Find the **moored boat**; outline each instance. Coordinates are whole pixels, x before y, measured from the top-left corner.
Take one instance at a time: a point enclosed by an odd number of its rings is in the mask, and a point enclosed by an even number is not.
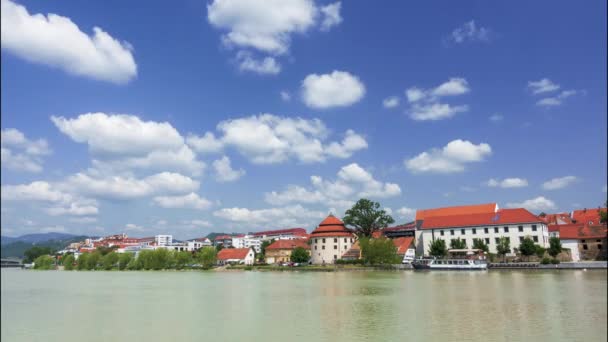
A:
[[[413,269],[426,270],[485,270],[489,267],[482,250],[472,249],[469,250],[465,249],[454,249],[448,251],[448,258],[443,259],[431,258],[423,258],[414,260],[412,263]]]

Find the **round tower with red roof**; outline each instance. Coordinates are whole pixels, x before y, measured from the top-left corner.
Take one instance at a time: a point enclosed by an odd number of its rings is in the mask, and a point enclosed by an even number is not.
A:
[[[323,220],[315,230],[310,234],[311,244],[311,259],[313,264],[332,264],[351,248],[355,240],[355,236],[350,230],[346,228],[344,224],[341,220],[330,214],[327,218]]]

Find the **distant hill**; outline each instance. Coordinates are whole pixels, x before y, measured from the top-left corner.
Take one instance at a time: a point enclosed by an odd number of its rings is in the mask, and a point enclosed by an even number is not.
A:
[[[26,250],[34,246],[50,247],[53,250],[59,250],[71,243],[81,241],[87,238],[87,236],[79,236],[68,234],[61,234],[64,238],[41,241],[36,237],[32,238],[37,242],[28,242],[19,240],[10,242],[6,244],[3,243],[0,252],[2,258],[9,257],[17,257],[22,258]],[[33,235],[47,235],[45,234],[30,234]],[[50,235],[54,237],[58,235]],[[12,239],[20,239],[20,237]],[[55,232],[50,234],[56,234]]]
[[[237,235],[233,233],[221,233],[211,232],[213,233],[209,233],[206,237],[210,239],[212,242],[217,236],[222,235]]]
[[[28,234],[16,237],[1,236],[1,244],[3,245],[19,241],[29,243],[35,243],[47,241],[52,240],[64,240],[76,237],[77,236],[72,234],[53,232],[48,233]]]

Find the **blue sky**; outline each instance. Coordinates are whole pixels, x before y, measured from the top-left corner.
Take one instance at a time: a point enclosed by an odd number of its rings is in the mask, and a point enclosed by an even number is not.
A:
[[[362,195],[378,201],[401,223],[411,220],[415,209],[496,201],[502,207],[525,207],[534,212],[554,212],[601,205],[606,200],[606,2],[585,4],[549,1],[504,3],[432,1],[411,3],[387,0],[382,8],[367,2],[276,1],[231,0],[164,2],[48,2],[2,0],[2,234],[11,236],[34,232],[58,231],[99,235],[122,232],[137,236],[166,232],[180,238],[200,236],[212,231],[240,232],[301,226],[310,230],[330,211],[340,215]]]

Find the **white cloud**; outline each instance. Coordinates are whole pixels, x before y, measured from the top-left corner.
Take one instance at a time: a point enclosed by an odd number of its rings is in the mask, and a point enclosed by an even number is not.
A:
[[[42,171],[42,157],[52,153],[45,139],[31,140],[26,137],[23,133],[16,129],[11,128],[1,130],[1,161],[3,167],[13,170],[31,172],[37,173]]]
[[[54,225],[56,226],[51,226],[43,227],[38,230],[41,233],[60,232],[66,232],[66,230],[64,226],[58,225]]]
[[[503,121],[504,118],[503,115],[496,113],[498,114],[494,114],[489,117],[489,120],[495,123],[497,123]]]
[[[540,196],[533,199],[526,200],[522,202],[516,203],[508,203],[506,207],[517,208],[525,208],[532,211],[538,211],[553,210],[557,208],[556,204],[552,201],[542,196]]]
[[[360,81],[358,77],[347,72],[334,70],[331,74],[309,74],[302,82],[302,99],[308,107],[316,109],[325,109],[335,107],[340,107],[349,106],[361,100],[365,94],[366,90],[364,84]]]
[[[213,215],[229,221],[248,224],[259,229],[259,224],[263,224],[268,227],[274,228],[312,225],[317,223],[328,214],[320,211],[315,211],[305,208],[300,205],[289,206],[273,208],[252,210],[253,209],[235,207],[231,208],[223,208],[214,212]]]
[[[241,51],[237,53],[236,60],[238,64],[241,71],[248,71],[263,75],[275,75],[281,72],[281,66],[274,57],[265,57],[262,59],[257,59],[252,56],[252,54],[246,51]]]
[[[1,9],[1,40],[3,48],[28,61],[47,65],[61,69],[71,74],[119,84],[124,84],[137,76],[137,66],[134,60],[132,52],[133,48],[128,42],[122,42],[116,39],[98,27],[93,27],[94,35],[90,36],[83,32],[70,18],[50,13],[46,16],[42,14],[30,15],[25,7],[8,0],[2,0]]]
[[[534,94],[538,94],[555,91],[559,89],[560,89],[560,85],[554,83],[550,80],[546,78],[544,78],[538,81],[529,81],[528,83],[528,87],[533,93]]]
[[[561,92],[561,93],[554,97],[550,97],[541,99],[536,102],[536,105],[545,107],[558,106],[562,104],[563,100],[567,98],[577,94],[577,91],[573,90],[566,90]]]
[[[141,169],[184,171],[196,176],[201,174],[206,164],[198,161],[192,150],[185,144],[185,140],[176,129],[166,122],[142,121],[139,117],[131,115],[96,113],[86,113],[72,119],[52,116],[51,119],[57,128],[76,142],[87,144],[92,154],[96,157],[93,161],[96,167],[122,170]]]
[[[396,211],[397,215],[402,218],[408,220],[412,220],[415,218],[416,210],[416,209],[405,207],[401,207]]]
[[[339,25],[343,20],[340,14],[341,6],[341,2],[335,2],[337,3],[330,4],[326,6],[321,7],[320,10],[323,16],[320,27],[321,31],[330,31],[331,27]]]
[[[550,180],[545,182],[541,185],[544,190],[555,190],[564,188],[578,181],[579,179],[575,176],[566,176],[564,177],[554,178]]]
[[[94,215],[98,214],[98,210],[97,206],[93,205],[81,205],[78,203],[72,203],[67,207],[53,207],[46,210],[49,215],[55,216],[62,215],[85,216],[90,215]]]
[[[153,198],[154,202],[158,205],[164,208],[185,208],[192,209],[205,210],[211,207],[212,203],[208,200],[204,198],[199,197],[199,195],[193,192],[186,195],[180,196],[158,196]]]
[[[67,202],[73,199],[70,194],[61,191],[52,187],[50,183],[43,181],[35,181],[29,184],[13,185],[2,185],[1,190],[2,198],[3,200],[26,201],[35,201],[58,202]]]
[[[212,133],[208,133],[202,138],[192,135],[188,137],[188,142],[196,150],[202,147],[217,146],[219,151],[219,146],[232,146],[251,161],[257,164],[268,164],[284,162],[293,157],[304,163],[320,162],[325,161],[328,157],[347,158],[357,151],[366,148],[367,144],[363,137],[351,130],[347,131],[344,139],[341,143],[335,142],[324,143],[329,131],[320,119],[309,119],[281,117],[270,114],[261,114],[261,115],[228,120],[219,123],[217,128],[222,134],[217,140]]]
[[[518,178],[506,178],[502,180],[498,180],[493,178],[489,180],[485,183],[485,184],[490,187],[513,188],[517,188],[524,187],[528,186],[528,182],[526,179]]]
[[[209,221],[203,220],[185,220],[187,221],[182,221],[182,223],[193,227],[211,227],[212,225]]]
[[[223,156],[222,158],[214,161],[213,166],[215,170],[216,175],[216,179],[220,182],[230,182],[235,181],[245,175],[245,170],[242,169],[236,170],[231,167],[231,161],[227,156]]]
[[[471,91],[465,78],[451,78],[447,81],[434,88],[428,89],[424,89],[416,87],[411,87],[407,89],[405,93],[409,103],[411,104],[408,110],[410,117],[414,120],[420,121],[433,120],[440,120],[449,118],[460,112],[465,112],[469,110],[468,105],[460,105],[452,106],[449,104],[439,102],[441,97],[462,95]]]
[[[289,92],[287,91],[281,91],[280,94],[282,100],[286,102],[289,102],[291,100],[291,96]]]
[[[410,159],[406,159],[404,163],[407,169],[414,173],[448,173],[461,172],[465,170],[465,164],[473,162],[479,162],[492,153],[491,146],[483,142],[477,145],[465,140],[458,139],[450,142],[441,149],[435,148],[427,152],[422,152],[417,156]]]
[[[97,218],[93,217],[76,217],[68,219],[68,221],[76,223],[84,224],[89,223],[93,223],[97,222]]]
[[[398,106],[399,106],[400,101],[398,97],[396,96],[392,96],[383,100],[383,104],[384,108],[394,108]]]
[[[201,137],[191,134],[187,138],[187,144],[194,149],[197,153],[216,153],[222,151],[223,147],[223,143],[219,140],[215,138],[215,135],[211,132],[207,132]]]
[[[296,185],[288,185],[285,191],[265,193],[265,201],[274,205],[284,205],[290,203],[312,203],[325,204],[340,208],[349,207],[353,204],[350,200],[355,193],[357,197],[363,197],[384,198],[397,196],[401,194],[401,190],[398,184],[392,183],[384,183],[377,180],[366,170],[362,168],[356,163],[352,163],[341,168],[337,175],[337,180],[333,182],[324,180],[319,176],[312,176],[310,180],[312,187],[308,188]]]
[[[452,31],[452,33],[447,37],[447,41],[453,42],[458,44],[468,42],[489,42],[491,38],[492,31],[490,29],[483,27],[477,27],[474,20],[465,23],[461,26]]]
[[[130,231],[135,231],[140,232],[144,231],[144,229],[143,227],[132,223],[129,223],[125,225],[125,230]]]

